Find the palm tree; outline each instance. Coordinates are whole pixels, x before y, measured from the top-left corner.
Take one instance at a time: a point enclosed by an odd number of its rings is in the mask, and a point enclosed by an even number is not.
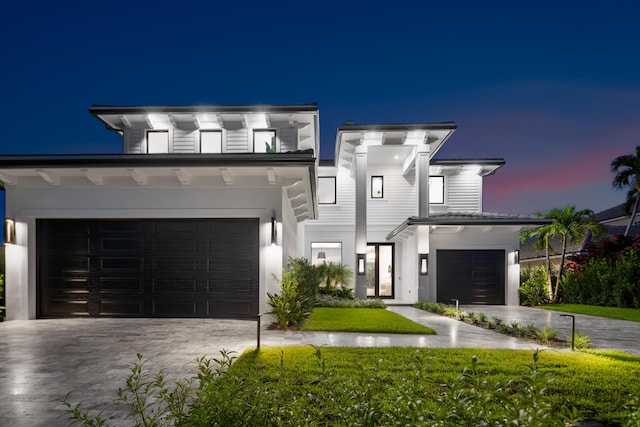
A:
[[[543,226],[524,232],[521,236],[521,243],[525,243],[528,239],[535,239],[534,245],[537,250],[545,250],[546,263],[545,263],[547,274],[547,291],[549,300],[553,300],[553,288],[552,281],[549,237],[551,224]],[[545,215],[536,211],[535,216],[545,216]]]
[[[551,219],[552,223],[541,227],[534,231],[537,238],[537,247],[543,246],[546,251],[549,294],[549,298],[552,303],[556,301],[558,297],[559,285],[564,273],[564,267],[566,255],[566,249],[569,242],[575,243],[584,239],[587,230],[591,231],[594,235],[600,234],[602,230],[602,226],[594,220],[593,211],[589,209],[576,210],[576,206],[566,206],[564,209],[554,208],[545,213],[537,212],[533,215],[546,217]],[[550,247],[549,240],[558,236],[561,240],[561,258],[558,272],[555,282],[555,286],[551,290],[551,266],[549,252]]]
[[[624,236],[628,236],[631,226],[634,222],[637,213],[640,200],[640,145],[635,148],[636,154],[631,154],[623,155],[616,158],[611,162],[611,170],[616,173],[615,177],[612,184],[615,189],[622,189],[629,187],[627,194],[627,199],[624,207],[624,211],[631,214],[628,224],[625,231]]]

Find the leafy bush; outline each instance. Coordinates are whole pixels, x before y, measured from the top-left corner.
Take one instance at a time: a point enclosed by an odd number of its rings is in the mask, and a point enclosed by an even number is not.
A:
[[[557,337],[558,333],[556,330],[550,329],[545,325],[542,329],[539,330],[535,333],[537,338],[543,343],[547,343]]]
[[[310,264],[308,260],[302,257],[298,258],[289,258],[288,267],[292,281],[297,284],[298,288],[299,294],[305,298],[303,305],[304,309],[308,311],[311,309],[314,303],[318,292],[318,288],[322,277],[322,273],[319,268]]]
[[[561,283],[561,295],[563,302],[627,308],[640,308],[640,248],[632,247],[619,252],[616,258],[606,257],[592,257],[584,265],[576,267],[570,270]]]
[[[352,281],[353,273],[349,266],[345,264],[329,262],[325,262],[317,267],[323,282],[325,288],[334,289],[341,285],[343,287],[348,287]]]
[[[521,276],[521,284],[519,288],[520,300],[520,305],[533,306],[543,305],[549,301],[548,294],[548,284],[547,273],[544,267],[539,266],[531,269],[526,269]]]
[[[280,285],[280,295],[267,293],[268,304],[273,308],[265,314],[270,314],[276,317],[277,324],[281,327],[286,328],[297,326],[310,312],[306,304],[309,299],[300,292],[298,284],[295,280],[295,275],[290,271],[282,269],[282,279],[276,279]]]
[[[575,335],[574,340],[574,348],[579,350],[588,348],[591,344],[591,338],[588,336],[578,331]],[[567,337],[567,341],[571,341],[571,337]]]
[[[343,298],[330,295],[326,295],[321,293],[316,300],[316,306],[321,307],[331,307],[354,308],[386,308],[386,304],[380,299],[361,299]]]

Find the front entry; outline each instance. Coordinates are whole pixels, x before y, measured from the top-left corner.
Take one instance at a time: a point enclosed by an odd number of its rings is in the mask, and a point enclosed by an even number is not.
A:
[[[366,263],[367,293],[367,297],[372,298],[394,298],[394,247],[392,243],[372,243],[367,246]]]

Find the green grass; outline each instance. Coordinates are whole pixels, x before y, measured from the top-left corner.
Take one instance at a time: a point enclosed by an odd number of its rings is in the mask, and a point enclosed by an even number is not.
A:
[[[538,308],[556,311],[561,311],[571,313],[589,315],[614,319],[625,320],[640,322],[640,309],[609,307],[588,305],[574,304],[556,304],[554,305],[548,305],[538,306]]]
[[[425,412],[442,410],[440,401],[448,385],[459,383],[464,367],[470,367],[473,355],[478,357],[477,373],[481,380],[476,384],[507,384],[510,380],[527,377],[531,371],[533,352],[520,350],[383,348],[315,348],[306,347],[267,348],[245,353],[229,371],[239,375],[243,395],[256,394],[251,381],[244,382],[242,378],[252,379],[257,387],[268,389],[274,396],[282,392],[285,405],[304,405],[288,411],[310,414],[322,410],[320,416],[331,423],[347,406],[353,405],[354,391],[364,387],[363,399],[377,411],[408,411],[405,404],[420,403],[419,411]],[[578,418],[616,424],[628,419],[630,413],[625,407],[632,396],[640,395],[640,358],[616,351],[570,352],[565,351],[540,351],[538,363],[538,380],[543,381],[546,394],[557,411],[575,407]],[[395,405],[401,397],[405,407]],[[553,381],[547,382],[545,375],[552,375]]]
[[[397,314],[384,309],[356,308],[315,307],[310,316],[303,324],[301,330],[306,331],[362,332],[367,333],[423,334],[437,334],[434,330],[425,326],[416,323]]]

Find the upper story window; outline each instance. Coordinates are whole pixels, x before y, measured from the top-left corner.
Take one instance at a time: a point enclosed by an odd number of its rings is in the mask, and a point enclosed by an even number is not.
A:
[[[208,131],[200,131],[200,153],[222,153],[222,131],[216,130]]]
[[[147,132],[147,153],[152,154],[169,153],[169,132],[165,130],[163,131],[157,131],[153,130]]]
[[[383,176],[372,176],[371,179],[371,198],[383,198],[383,184],[384,180]]]
[[[318,177],[318,204],[336,204],[336,177]]]
[[[429,204],[444,204],[445,202],[444,180],[444,176],[429,176]]]
[[[271,153],[276,152],[276,130],[254,130],[253,134],[254,138],[254,153]]]

